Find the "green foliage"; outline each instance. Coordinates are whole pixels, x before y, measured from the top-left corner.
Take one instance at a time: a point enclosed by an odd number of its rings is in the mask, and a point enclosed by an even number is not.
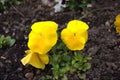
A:
[[[0,10],[4,10],[9,8],[11,4],[15,4],[19,1],[25,1],[23,0],[0,0]]]
[[[43,76],[40,80],[51,80],[53,78],[49,75],[45,75],[47,76]]]
[[[3,47],[9,46],[10,47],[14,45],[15,41],[15,39],[13,39],[9,36],[5,37],[6,36],[2,35],[0,37],[0,48],[5,48]]]
[[[77,73],[77,75],[78,75],[80,79],[85,79],[85,72],[91,68],[91,63],[90,65],[89,60],[91,60],[91,57],[89,55],[85,56],[82,55],[82,54],[75,52],[73,53],[72,51],[68,51],[66,48],[66,46],[62,43],[58,43],[57,45],[58,47],[55,46],[52,51],[53,53],[50,57],[50,65],[52,65],[52,68],[51,68],[53,72],[53,78],[49,78],[55,80],[61,79],[59,80],[67,80],[67,75],[70,74]],[[45,78],[44,80],[46,80]],[[59,50],[61,51],[58,51]]]
[[[85,8],[89,2],[90,3],[94,1],[95,0],[68,0],[66,4],[68,6],[66,7],[72,10],[76,10]]]

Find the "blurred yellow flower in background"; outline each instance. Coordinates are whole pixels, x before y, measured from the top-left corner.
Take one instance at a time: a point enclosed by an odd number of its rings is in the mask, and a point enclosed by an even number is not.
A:
[[[116,29],[116,32],[119,33],[120,33],[120,15],[119,13],[116,17],[114,24]]]
[[[57,30],[58,26],[55,22],[49,21],[44,21],[42,22],[37,22],[33,24],[31,28],[32,30],[29,35],[28,44],[29,49],[33,51],[34,52],[41,54],[45,54],[56,44],[58,36],[57,35]]]
[[[84,48],[85,44],[88,39],[88,31],[87,31],[89,27],[85,22],[78,20],[73,20],[69,22],[67,26],[67,28],[63,29],[61,33],[61,38],[62,40],[70,50],[82,50]]]
[[[22,57],[21,61],[23,65],[30,64],[36,68],[44,69],[45,68],[45,64],[48,64],[49,60],[49,58],[47,54],[43,55],[42,55],[38,53],[33,52],[30,50],[26,50],[25,53],[27,54],[23,59]]]

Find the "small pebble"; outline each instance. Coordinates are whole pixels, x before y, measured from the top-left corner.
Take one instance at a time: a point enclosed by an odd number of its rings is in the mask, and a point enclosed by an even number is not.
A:
[[[108,21],[106,21],[105,24],[106,26],[110,26],[110,22]]]
[[[49,4],[49,0],[41,0],[42,4],[47,5]]]
[[[116,3],[115,2],[115,6],[118,6],[120,4]]]
[[[13,63],[9,60],[5,60],[5,63]]]
[[[8,33],[9,31],[9,29],[7,29],[6,28],[5,33]]]
[[[5,60],[6,58],[7,57],[1,56],[0,58]]]
[[[112,23],[115,21],[112,19],[110,19],[109,22]]]
[[[5,14],[6,14],[9,12],[7,11],[2,12]]]
[[[88,53],[92,55],[96,54],[100,48],[101,47],[94,46],[96,47],[92,47],[88,49]]]
[[[28,38],[28,36],[26,35],[24,35],[24,39],[27,40]]]
[[[108,32],[111,32],[110,28],[109,30],[108,28]]]
[[[13,31],[12,36],[15,36],[15,32],[14,33]]]
[[[88,4],[87,7],[88,8],[94,7],[93,6],[92,4]]]
[[[33,72],[29,72],[25,74],[25,77],[29,79],[27,80],[32,80],[33,76],[34,76]]]
[[[20,67],[16,70],[20,71],[24,70]]]

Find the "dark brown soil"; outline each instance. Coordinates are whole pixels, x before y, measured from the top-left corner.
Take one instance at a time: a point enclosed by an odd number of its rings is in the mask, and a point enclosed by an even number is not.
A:
[[[52,6],[45,6],[39,1],[41,0],[30,0],[25,3],[26,4],[22,3],[18,5],[12,5],[9,10],[7,10],[2,13],[0,13],[0,34],[8,35],[11,36],[16,39],[16,42],[14,46],[5,48],[4,49],[0,49],[0,80],[40,80],[41,76],[43,76],[47,73],[52,73],[49,69],[49,64],[44,71],[35,68],[29,65],[25,66],[22,65],[20,61],[24,56],[25,55],[24,51],[29,48],[27,48],[27,37],[30,30],[30,26],[35,22],[37,21],[50,20],[57,22],[59,25],[59,27],[65,27],[69,20],[78,19],[85,13],[88,11],[96,10],[95,11],[89,14],[89,15],[82,19],[84,21],[88,23],[90,27],[89,30],[89,39],[85,48],[82,52],[86,54],[91,54],[92,58],[91,62],[92,64],[92,68],[87,72],[87,76],[85,80],[120,80],[120,35],[116,33],[115,29],[114,28],[114,24],[115,16],[120,13],[120,1],[118,0],[97,0],[92,4],[92,8],[87,8],[82,11],[71,11],[65,10],[61,12],[57,13],[54,13],[53,8]],[[74,76],[70,77],[69,80],[78,80],[78,79],[75,74]]]

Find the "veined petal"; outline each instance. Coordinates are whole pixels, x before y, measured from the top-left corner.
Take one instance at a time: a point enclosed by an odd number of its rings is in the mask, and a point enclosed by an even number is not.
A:
[[[37,22],[33,24],[31,28],[32,28],[32,30],[29,35],[28,46],[32,51],[42,54],[45,54],[56,44],[58,36],[57,35],[57,30],[58,26],[55,22],[51,21],[46,21],[42,22]]]
[[[84,40],[85,42],[83,43],[86,43],[88,39],[88,31],[78,31],[77,33],[76,31],[77,37],[81,38],[79,37],[82,37],[86,40]]]
[[[33,52],[31,59],[29,63],[30,64],[35,67],[37,68],[44,69],[45,67],[45,65],[41,60],[38,55],[40,54],[34,53]]]
[[[67,29],[63,29],[61,33],[61,38],[66,45],[70,50],[82,50],[83,49],[86,42],[86,38],[82,37],[83,36],[76,34],[78,33],[73,33],[73,32],[66,28]]]
[[[89,27],[88,26],[85,22],[78,20],[73,20],[69,22],[67,26],[67,28],[71,29],[73,32],[79,31],[82,30],[86,30],[84,31],[88,30]]]
[[[40,35],[40,34],[33,33],[35,32],[30,32],[29,37],[28,43],[28,47],[34,52],[41,54],[45,54],[51,49],[51,45],[50,42],[48,42],[46,38],[43,38],[45,37]]]
[[[84,48],[86,41],[87,43],[88,37],[88,32],[87,31],[89,27],[88,26],[86,23],[78,20],[73,20],[69,22],[67,26],[67,28],[63,29],[61,33],[61,38],[66,45],[70,50],[82,50]]]
[[[31,27],[32,31],[39,33],[44,32],[42,33],[49,32],[56,31],[58,27],[58,24],[54,23],[56,22],[50,21],[40,21],[42,22],[37,22],[32,25]]]
[[[45,68],[45,64],[43,63],[39,57],[39,54],[35,53],[30,50],[28,50],[27,54],[21,61],[23,65],[30,64],[35,67],[37,68],[44,69]],[[29,53],[30,52],[32,53]]]
[[[48,64],[49,60],[49,56],[47,54],[43,55],[38,54],[40,55],[39,56],[41,60],[44,64]]]
[[[22,64],[25,65],[29,63],[31,59],[32,55],[33,54],[28,54],[28,55],[21,59]]]

